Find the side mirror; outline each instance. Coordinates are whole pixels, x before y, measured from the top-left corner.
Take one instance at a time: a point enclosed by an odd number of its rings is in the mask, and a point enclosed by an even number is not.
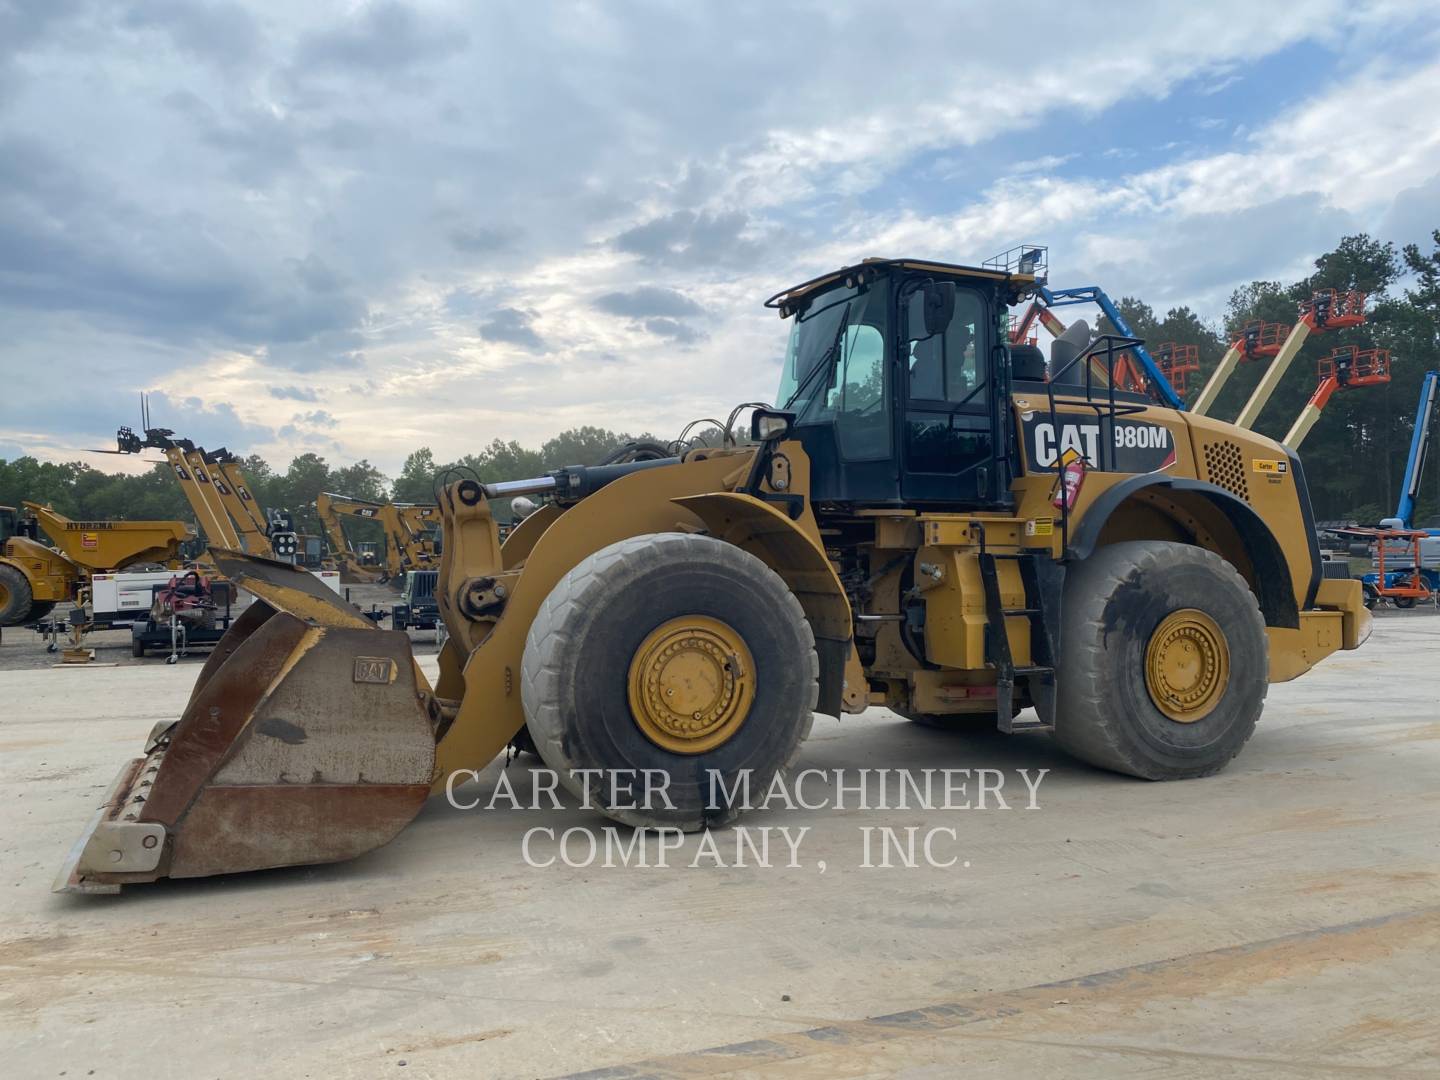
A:
[[[925,331],[927,337],[943,333],[948,327],[953,318],[956,300],[956,287],[954,282],[929,282],[922,289]]]
[[[789,436],[795,417],[793,412],[757,409],[752,413],[751,424],[751,440],[760,443],[783,440]]]

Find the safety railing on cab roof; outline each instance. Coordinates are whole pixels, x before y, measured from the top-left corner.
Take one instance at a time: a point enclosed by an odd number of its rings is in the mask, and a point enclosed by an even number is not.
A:
[[[1087,406],[1094,409],[1101,431],[1099,454],[1101,461],[1087,462],[1087,466],[1105,471],[1117,471],[1117,446],[1114,434],[1116,417],[1144,412],[1149,406],[1145,404],[1116,400],[1115,367],[1127,350],[1141,344],[1143,339],[1112,334],[1102,334],[1080,353],[1052,373],[1046,383],[1049,420],[1058,442],[1061,431],[1057,406],[1057,389],[1063,394],[1067,405]],[[1069,499],[1064,497],[1064,463],[1058,455],[1055,462],[1058,490],[1063,553],[1069,549]],[[1084,371],[1084,382],[1067,382],[1065,376],[1078,366]],[[1097,386],[1097,373],[1104,375],[1104,386]]]

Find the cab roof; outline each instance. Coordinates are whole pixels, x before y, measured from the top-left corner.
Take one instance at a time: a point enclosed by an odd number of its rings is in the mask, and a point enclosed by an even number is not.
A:
[[[781,317],[786,318],[805,306],[806,301],[817,292],[838,282],[857,284],[894,269],[918,271],[959,279],[978,279],[1005,285],[1012,301],[1034,292],[1037,276],[998,269],[914,259],[885,259],[872,257],[852,266],[847,266],[782,290],[765,301],[765,307],[779,310]]]

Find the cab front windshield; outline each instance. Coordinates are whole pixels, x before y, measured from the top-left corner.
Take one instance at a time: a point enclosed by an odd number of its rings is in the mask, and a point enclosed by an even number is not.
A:
[[[884,360],[887,310],[887,278],[858,287],[838,285],[818,294],[795,318],[788,343],[777,400],[781,407],[795,411],[799,425],[837,420],[842,454],[849,460],[874,460],[890,454],[888,391]]]

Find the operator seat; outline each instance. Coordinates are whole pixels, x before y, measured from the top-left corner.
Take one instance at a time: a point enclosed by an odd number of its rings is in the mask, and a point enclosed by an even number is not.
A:
[[[1048,374],[1051,382],[1066,386],[1084,386],[1086,382],[1085,364],[1075,364],[1064,370],[1068,364],[1083,352],[1091,343],[1091,329],[1084,320],[1077,320],[1052,343]]]

